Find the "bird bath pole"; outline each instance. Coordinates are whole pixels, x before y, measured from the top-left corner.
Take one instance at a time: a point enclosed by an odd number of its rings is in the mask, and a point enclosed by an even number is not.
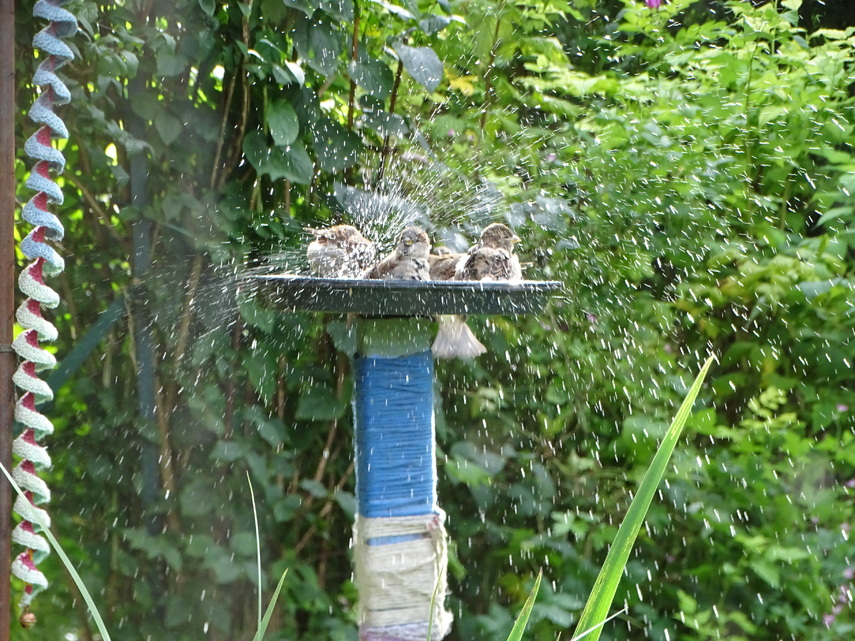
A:
[[[434,371],[431,350],[431,317],[441,314],[473,314],[510,315],[540,311],[550,295],[561,287],[558,282],[433,282],[310,278],[284,275],[251,277],[273,306],[286,311],[318,311],[357,314],[353,396],[357,515],[354,527],[354,574],[359,596],[359,632],[361,641],[425,641],[429,628],[432,639],[441,639],[450,629],[452,616],[445,608],[447,559],[444,514],[437,503],[434,414]]]

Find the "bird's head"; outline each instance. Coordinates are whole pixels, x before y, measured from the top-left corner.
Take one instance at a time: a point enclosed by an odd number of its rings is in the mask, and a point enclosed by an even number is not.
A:
[[[426,232],[420,228],[416,227],[407,227],[401,234],[398,241],[397,248],[402,255],[410,257],[425,257],[430,253],[431,244],[428,236]]]
[[[345,242],[351,239],[361,236],[359,230],[352,226],[348,225],[338,225],[324,229],[305,228],[308,232],[312,234],[319,243],[323,244],[332,243],[336,244]]]
[[[512,253],[515,244],[520,242],[520,238],[506,225],[502,223],[493,223],[485,228],[482,233],[480,239],[480,243],[482,246],[505,250]]]

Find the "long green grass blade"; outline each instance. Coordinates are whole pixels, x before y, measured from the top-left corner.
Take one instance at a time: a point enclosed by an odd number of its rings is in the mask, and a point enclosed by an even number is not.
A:
[[[247,477],[250,493],[253,512],[256,544],[257,568],[257,577],[258,581],[257,586],[258,603],[257,614],[257,625],[260,630],[262,620],[263,600],[262,591],[262,572],[261,561],[260,536],[257,511],[254,491],[249,473],[247,470]]]
[[[71,576],[82,596],[101,636],[104,641],[111,641],[111,638],[102,619],[93,599],[75,568],[57,540],[45,523],[40,522],[36,523],[42,528],[42,532]],[[8,470],[0,463],[0,468],[13,488],[24,500],[28,500],[24,492],[14,480]]]
[[[587,630],[577,636],[574,636],[570,641],[579,641],[606,624],[609,621],[619,616],[628,610],[626,607],[621,610],[611,615],[606,619],[597,625],[593,628]]]
[[[437,578],[430,602],[429,618],[426,641],[431,641],[432,635],[432,628],[434,621],[434,609],[441,582],[441,578],[438,571]]]
[[[585,641],[597,641],[601,632],[600,624],[605,621],[612,604],[620,579],[635,540],[654,496],[663,476],[669,461],[701,386],[712,363],[714,357],[709,357],[692,385],[678,412],[661,443],[642,481],[616,536],[577,625],[574,638],[590,630]]]
[[[514,624],[507,641],[521,641],[522,637],[538,593],[542,577],[542,570],[538,575],[532,590]]]
[[[274,610],[275,605],[277,601],[286,577],[287,575],[287,569],[282,575],[280,579],[265,613],[258,630],[253,638],[253,641],[262,641],[266,632],[268,626]]]

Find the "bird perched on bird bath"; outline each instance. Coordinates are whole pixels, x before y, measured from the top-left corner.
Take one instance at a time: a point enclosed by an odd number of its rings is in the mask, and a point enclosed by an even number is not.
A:
[[[466,253],[459,256],[454,264],[453,279],[475,281],[518,281],[522,279],[521,266],[518,257],[513,253],[514,245],[521,240],[507,225],[495,222],[484,229],[479,239]],[[439,328],[432,346],[433,355],[438,358],[474,358],[486,352],[486,348],[477,338],[466,323],[466,315],[444,315],[439,317]],[[449,262],[447,256],[436,256],[432,270],[438,278],[449,272]]]
[[[521,239],[506,225],[502,223],[493,223],[484,229],[478,241],[468,250],[465,260],[461,259],[457,266],[455,280],[500,280],[517,281],[522,279],[522,273],[519,258],[514,252],[514,247]]]
[[[368,279],[405,280],[425,281],[430,280],[429,256],[431,245],[428,235],[424,230],[418,227],[408,227],[400,234],[395,250],[379,263],[364,273],[363,277]]]
[[[307,258],[314,274],[326,278],[359,278],[363,272],[373,264],[376,254],[374,243],[363,236],[358,229],[350,225],[337,225],[326,229],[305,228],[315,237],[307,249]]]

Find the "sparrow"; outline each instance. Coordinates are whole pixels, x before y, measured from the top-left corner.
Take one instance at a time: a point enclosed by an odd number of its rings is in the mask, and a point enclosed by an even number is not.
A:
[[[522,269],[518,257],[514,253],[514,247],[520,240],[508,226],[502,223],[493,223],[484,229],[478,241],[468,250],[466,260],[460,260],[455,275],[456,280],[501,280],[518,281],[522,279]]]
[[[434,253],[429,255],[430,279],[440,281],[453,280],[457,269],[457,265],[463,254],[454,253],[446,247],[441,246],[434,248]]]
[[[349,225],[338,225],[325,229],[305,228],[315,237],[307,249],[307,258],[314,274],[326,278],[357,278],[374,262],[376,251],[373,242],[363,236],[357,228]]]
[[[399,236],[395,250],[389,255],[373,267],[365,272],[363,277],[368,279],[407,280],[425,281],[430,280],[429,256],[431,247],[430,241],[425,231],[418,227],[408,227]]]
[[[503,249],[488,247],[481,247],[467,256],[466,260],[462,262],[455,274],[456,280],[483,281],[505,281],[512,280],[514,269],[512,255]]]
[[[513,253],[514,246],[520,240],[509,227],[501,223],[494,223],[484,229],[478,241],[464,254],[459,257],[455,264],[454,280],[487,281],[505,281],[522,280],[521,268],[518,257]],[[486,352],[486,348],[478,340],[467,325],[465,315],[448,315],[439,317],[439,330],[431,348],[436,358],[473,358]]]

